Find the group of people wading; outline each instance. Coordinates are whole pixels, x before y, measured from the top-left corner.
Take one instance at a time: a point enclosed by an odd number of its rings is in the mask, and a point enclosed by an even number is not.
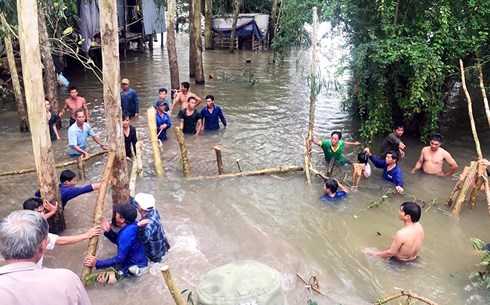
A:
[[[389,249],[382,251],[365,250],[366,254],[403,262],[416,260],[424,240],[424,230],[419,221],[421,214],[421,207],[416,202],[405,202],[400,206],[399,219],[404,222],[404,227],[397,232]],[[395,194],[403,193],[403,174],[401,169],[398,165],[398,161],[405,156],[405,150],[406,146],[401,139],[404,132],[404,125],[395,125],[392,132],[385,138],[378,156],[372,154],[370,148],[366,147],[358,156],[358,162],[362,164],[362,177],[367,178],[371,175],[371,169],[368,159],[375,167],[383,170],[382,178],[395,184]],[[444,138],[439,134],[434,134],[429,139],[429,145],[422,148],[419,158],[411,171],[412,175],[421,168],[424,173],[444,177],[452,176],[459,166],[448,151],[441,147]],[[335,164],[343,165],[353,163],[344,157],[343,150],[345,145],[361,145],[359,141],[351,142],[342,140],[342,134],[338,131],[333,131],[329,140],[320,140],[314,137],[307,139],[321,147],[324,153],[326,162],[331,166]],[[349,190],[335,178],[327,178],[324,184],[324,194],[321,198],[322,201],[332,201],[346,196]],[[445,161],[451,167],[444,173],[443,166]],[[489,165],[489,160],[483,159],[478,162]]]

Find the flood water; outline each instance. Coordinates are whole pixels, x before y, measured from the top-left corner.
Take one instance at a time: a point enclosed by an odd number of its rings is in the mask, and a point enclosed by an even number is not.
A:
[[[306,304],[309,298],[321,304],[367,304],[407,288],[440,304],[490,304],[490,293],[474,284],[470,277],[480,270],[478,254],[471,247],[470,236],[490,242],[490,219],[484,197],[480,196],[474,211],[464,207],[458,218],[450,217],[444,205],[457,180],[409,173],[418,157],[423,143],[409,136],[405,137],[407,157],[399,163],[405,175],[405,196],[391,196],[377,208],[367,208],[370,203],[385,194],[393,186],[380,178],[381,170],[373,169],[373,177],[361,182],[361,187],[342,202],[331,204],[321,203],[322,180],[315,177],[310,187],[301,173],[267,176],[185,181],[182,177],[180,155],[174,132],[168,131],[169,140],[163,144],[165,177],[155,178],[147,132],[145,110],[156,98],[160,87],[170,88],[167,52],[157,47],[153,52],[129,52],[127,58],[121,60],[121,78],[128,78],[141,99],[141,117],[132,121],[144,143],[144,177],[137,180],[136,191],[154,193],[172,249],[165,258],[181,290],[188,289],[195,292],[198,284],[208,270],[237,260],[255,259],[280,271],[289,304]],[[213,147],[221,145],[226,172],[238,172],[238,163],[243,171],[303,164],[302,137],[306,134],[308,121],[309,91],[302,68],[308,70],[309,53],[295,52],[282,63],[271,66],[271,53],[241,51],[231,54],[222,49],[204,52],[205,75],[213,74],[203,87],[191,84],[191,91],[202,97],[213,93],[230,126],[217,132],[186,137],[193,176],[216,175],[217,169]],[[391,264],[382,259],[364,256],[363,249],[386,249],[402,223],[398,218],[399,205],[406,200],[415,200],[424,206],[421,221],[427,235],[418,262],[400,266]],[[99,286],[86,288],[93,304],[141,304],[174,304],[156,264],[149,274],[108,287]],[[0,112],[3,124],[0,128],[0,171],[33,167],[31,136],[19,133],[14,111]],[[443,133],[446,138],[445,145],[462,168],[476,158],[465,104],[456,100],[444,115]],[[333,130],[342,130],[345,140],[357,140],[357,125],[341,107],[341,95],[334,90],[325,87],[317,100],[314,134],[325,139]],[[105,137],[102,100],[102,85],[88,72],[72,70],[64,73],[87,100],[95,132]],[[32,195],[37,186],[34,174],[0,179],[0,217],[20,208],[23,200]],[[96,196],[94,192],[70,201],[65,210],[68,229],[63,234],[80,234],[89,227]],[[77,245],[59,246],[46,254],[44,261],[46,267],[64,267],[80,273],[87,244],[83,242]],[[483,153],[490,151],[490,134],[480,102],[474,102]],[[53,144],[56,163],[68,161],[66,127],[69,117],[65,114],[60,140]],[[188,81],[187,35],[177,36],[181,81]],[[297,272],[307,279],[315,273],[327,298],[308,291],[296,276]],[[326,48],[320,69],[333,75],[331,61],[339,61],[339,50]],[[99,243],[98,258],[113,257],[116,247],[103,237]],[[95,181],[101,178],[103,158],[92,162],[86,180]],[[317,168],[324,169],[323,152],[317,147],[313,147],[313,160]],[[352,160],[362,147],[347,147],[345,152]],[[349,79],[349,74],[337,78],[344,86]],[[351,170],[335,171],[340,179]],[[110,204],[108,200],[105,213],[110,216]],[[172,119],[174,124],[179,125],[174,112]],[[374,143],[374,151],[378,151],[380,143]],[[68,93],[60,91],[61,96],[66,97]],[[257,83],[251,86],[250,77]]]

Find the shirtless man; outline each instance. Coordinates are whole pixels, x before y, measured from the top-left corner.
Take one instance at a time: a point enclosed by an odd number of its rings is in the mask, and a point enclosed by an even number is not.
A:
[[[76,121],[75,111],[79,109],[83,109],[85,116],[86,120],[85,122],[89,123],[90,121],[89,117],[89,113],[86,101],[83,97],[78,96],[78,91],[76,87],[72,86],[69,89],[70,98],[65,99],[63,108],[59,114],[60,118],[62,117],[66,110],[70,109],[70,126],[74,124]]]
[[[405,202],[400,206],[399,215],[399,219],[404,222],[404,226],[396,234],[390,248],[384,251],[379,252],[371,251],[365,251],[365,254],[385,258],[393,258],[404,262],[411,261],[417,258],[418,253],[423,245],[424,237],[424,231],[422,225],[418,222],[421,216],[421,209],[419,205],[413,202]]]
[[[179,112],[187,108],[188,100],[191,96],[192,97],[194,98],[196,102],[195,106],[197,107],[202,101],[202,99],[195,94],[189,91],[190,85],[188,82],[182,82],[181,84],[180,91],[177,92],[170,108],[169,113],[170,114],[171,114],[173,109],[177,103],[178,102],[180,102],[180,108]]]
[[[430,137],[430,146],[427,146],[422,149],[420,157],[411,172],[413,175],[418,169],[423,168],[423,171],[428,174],[434,174],[438,176],[449,176],[453,174],[456,170],[458,166],[456,162],[452,157],[449,152],[444,149],[440,147],[443,142],[443,138],[440,134],[436,134]],[[447,173],[443,173],[443,164],[445,160],[451,166]]]

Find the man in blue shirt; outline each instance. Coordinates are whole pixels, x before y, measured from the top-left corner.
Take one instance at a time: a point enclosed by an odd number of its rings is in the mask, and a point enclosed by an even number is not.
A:
[[[162,100],[158,100],[156,104],[157,104],[156,117],[156,121],[158,133],[158,139],[162,140],[163,141],[167,140],[167,136],[166,133],[167,129],[171,127],[171,121],[169,115],[165,112],[165,108],[169,106]]]
[[[90,155],[87,151],[87,144],[88,136],[91,136],[96,143],[104,150],[108,150],[108,147],[102,143],[100,139],[93,131],[91,127],[88,123],[85,123],[85,115],[83,109],[79,109],[75,111],[76,121],[73,125],[70,126],[68,130],[68,140],[69,152],[70,156],[77,156],[84,155],[87,159]]]
[[[150,261],[155,262],[160,262],[165,254],[170,248],[170,246],[167,240],[160,216],[158,212],[155,208],[155,200],[153,195],[144,193],[139,193],[135,195],[134,201],[137,205],[137,209],[140,213],[142,217],[138,224],[138,235],[145,248],[146,254]]]
[[[121,94],[121,105],[123,112],[123,113],[127,113],[132,117],[138,117],[139,115],[139,99],[138,99],[136,91],[129,86],[129,80],[126,78],[121,80],[122,87]]]
[[[384,179],[395,183],[396,187],[395,188],[396,193],[403,193],[403,175],[401,170],[397,163],[399,156],[397,152],[393,150],[388,152],[386,155],[385,160],[378,159],[370,153],[370,149],[368,147],[364,150],[376,168],[383,168],[383,172],[382,176]]]
[[[104,235],[112,242],[117,245],[117,255],[111,258],[103,260],[99,260],[94,256],[89,256],[85,257],[84,262],[85,266],[92,267],[96,267],[96,269],[102,269],[113,266],[118,266],[120,273],[125,276],[139,275],[140,268],[147,267],[148,263],[145,253],[145,249],[138,237],[138,229],[136,220],[137,214],[136,208],[130,204],[116,204],[114,208],[116,224],[122,229],[117,233],[112,230],[109,221],[103,216],[100,227],[105,231]]]
[[[204,123],[202,129],[203,130],[217,130],[220,128],[219,123],[220,119],[226,129],[227,123],[225,118],[220,107],[214,104],[214,95],[207,95],[205,99],[206,105],[208,105],[201,110],[201,115]]]
[[[331,201],[339,199],[347,196],[348,192],[348,189],[334,178],[330,178],[325,181],[324,188],[323,187],[324,191],[325,194],[321,197],[321,201]],[[341,190],[337,190],[340,186]]]
[[[91,192],[100,188],[100,182],[89,184],[82,187],[76,187],[77,182],[76,175],[73,171],[69,170],[63,170],[60,175],[60,183],[59,185],[62,203],[62,207],[64,208],[68,201],[82,194]],[[39,188],[35,193],[35,197],[42,197]]]

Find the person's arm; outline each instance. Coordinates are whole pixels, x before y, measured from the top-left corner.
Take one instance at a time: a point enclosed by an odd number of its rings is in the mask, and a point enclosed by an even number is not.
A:
[[[199,115],[201,114],[199,114],[197,122],[196,134],[194,135],[198,136],[200,133],[203,125],[202,124],[202,117]]]
[[[82,98],[82,108],[84,111],[84,113],[86,118],[86,122],[88,123],[90,122],[88,106],[87,105],[85,98]]]
[[[420,156],[418,160],[414,166],[414,167],[411,171],[412,175],[413,174],[418,170],[421,168],[422,168],[424,159],[424,149],[422,149],[421,152]]]
[[[358,146],[356,145],[361,145],[361,142],[357,141],[354,142],[344,141],[344,144],[347,145],[353,145]]]
[[[171,127],[172,126],[170,117],[167,115],[166,120],[166,125],[167,125],[165,129],[167,129]]]
[[[60,110],[59,115],[60,117],[63,116],[68,107],[68,105],[65,99],[64,103],[64,107],[63,105],[61,112]]]
[[[377,158],[373,155],[369,153],[369,158],[375,167],[380,168],[384,168],[386,164],[387,163],[383,160]]]
[[[401,233],[397,232],[393,241],[389,249],[388,249],[384,251],[367,253],[368,254],[384,258],[388,258],[392,257],[396,255],[403,244],[401,236],[400,237]]]
[[[61,196],[62,196],[63,202],[66,202],[82,194],[88,193],[93,191],[94,190],[93,186],[89,184],[83,187],[75,187],[77,186],[71,187],[67,187],[63,188]]]
[[[133,95],[135,110],[135,117],[138,117],[139,115],[139,99],[135,90],[133,88],[134,97]]]
[[[315,144],[321,147],[322,147],[322,140],[318,139],[313,136],[312,137],[310,140]]]
[[[457,170],[458,166],[458,165],[454,159],[449,152],[446,151],[445,154],[445,158],[449,165],[451,166],[447,173],[444,174],[444,176],[450,176]]]
[[[349,189],[341,183],[336,179],[337,183],[338,181],[338,186],[339,186],[341,190],[346,191],[344,192],[349,193]]]
[[[397,164],[396,169],[396,170],[394,174],[394,180],[396,187],[395,186],[396,193],[401,193],[404,191],[403,188],[403,174],[399,166]]]
[[[195,104],[196,108],[202,101],[202,99],[198,96],[197,95],[192,93],[192,95],[196,100],[196,106]]]
[[[138,222],[138,236],[142,244],[146,245],[149,242],[151,234],[152,227],[149,219],[143,219]]]
[[[101,140],[100,139],[97,135],[95,135],[92,137],[95,142],[104,150],[108,150],[108,147],[106,145],[102,144]]]
[[[221,112],[221,108],[219,108],[219,110],[218,115],[225,128],[227,127],[227,123],[222,111]]]
[[[57,212],[58,205],[57,201],[54,205],[50,203],[46,200],[43,201],[43,206],[45,210],[45,211],[44,215],[45,219],[49,219],[51,217]]]
[[[83,240],[91,238],[91,237],[100,235],[100,230],[101,232],[100,226],[96,226],[92,228],[91,228],[87,231],[85,233],[73,236],[59,236],[56,241],[56,245],[61,245],[72,244],[77,243]]]
[[[184,120],[182,117],[180,120],[180,126],[179,126],[182,131],[184,127]]]
[[[76,151],[83,155],[87,158],[90,157],[90,154],[87,152],[83,150],[77,145],[74,144],[70,146]]]
[[[130,125],[131,138],[131,142],[133,149],[135,157],[136,155],[136,147],[137,139],[137,135],[135,127],[131,126]]]
[[[57,139],[59,140],[62,138],[60,138],[56,124],[56,120],[57,121],[56,119],[52,127]]]
[[[92,190],[92,191],[97,190],[100,188],[101,182],[96,182],[91,184]]]
[[[176,105],[180,98],[180,92],[176,93],[176,94],[174,98],[171,107],[170,105],[169,113],[171,114],[174,107]]]
[[[123,232],[123,235],[119,240],[119,241],[117,249],[117,255],[111,258],[104,260],[98,260],[96,263],[96,267],[97,269],[101,269],[116,265],[119,265],[125,261],[127,257],[130,250],[131,245],[134,239],[129,236],[129,234],[124,234],[126,232]],[[136,235],[134,236],[138,238]]]
[[[477,162],[479,163],[487,166],[490,166],[490,161],[486,159],[481,159]]]

